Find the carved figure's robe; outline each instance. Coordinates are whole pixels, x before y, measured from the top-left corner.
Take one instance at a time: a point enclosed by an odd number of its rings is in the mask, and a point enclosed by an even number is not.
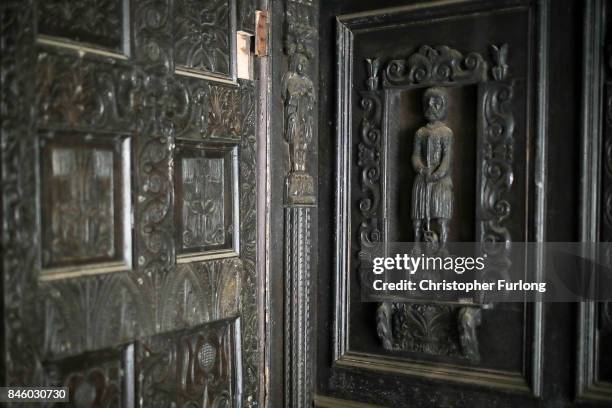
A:
[[[451,129],[439,122],[421,127],[416,133],[412,158],[413,167],[417,173],[413,186],[412,197],[412,219],[420,219],[420,220],[441,218],[450,219],[452,215],[453,187],[450,173],[453,135]],[[419,174],[421,168],[429,169],[430,178],[428,183],[425,173]]]

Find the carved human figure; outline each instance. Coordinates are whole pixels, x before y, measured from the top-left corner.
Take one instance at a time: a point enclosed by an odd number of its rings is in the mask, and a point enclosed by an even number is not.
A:
[[[414,146],[412,156],[412,165],[417,174],[413,184],[412,197],[412,217],[415,242],[438,240],[441,249],[446,247],[449,231],[449,222],[452,216],[453,198],[453,186],[451,176],[451,167],[453,132],[445,123],[447,117],[448,97],[445,89],[438,87],[432,87],[425,91],[423,97],[423,111],[428,123],[417,130],[414,140]],[[430,224],[431,220],[436,220],[439,230],[438,235],[432,230]]]
[[[305,73],[308,62],[307,57],[301,53],[296,53],[291,56],[289,71],[283,79],[282,90],[282,97],[284,102],[285,116],[285,136],[289,145],[290,155],[293,172],[305,172],[306,168],[306,155],[308,144],[312,142],[313,126],[312,120],[313,116],[312,113],[314,102],[314,87],[312,82]]]

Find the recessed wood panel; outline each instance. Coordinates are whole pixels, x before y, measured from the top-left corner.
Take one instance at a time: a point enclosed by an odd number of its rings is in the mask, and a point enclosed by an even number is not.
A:
[[[43,237],[42,244],[43,275],[51,275],[61,272],[56,269],[71,265],[86,265],[108,263],[124,263],[129,255],[130,240],[127,232],[125,214],[129,188],[129,174],[126,168],[129,152],[127,138],[111,136],[102,137],[76,133],[50,133],[41,136],[41,208]]]
[[[235,3],[229,0],[177,0],[174,5],[174,23],[175,61],[178,71],[222,77],[230,80],[234,79],[234,65],[235,34],[233,28],[235,24]]]
[[[223,254],[232,255],[236,253],[236,213],[234,207],[237,202],[236,165],[236,149],[229,146],[210,146],[182,143],[177,146],[176,157],[175,183],[177,191],[176,211],[177,239],[180,255],[219,255]]]
[[[120,53],[127,53],[128,51],[124,44],[128,43],[127,38],[128,0],[47,0],[38,2],[37,16],[38,24],[38,33],[46,39],[53,39],[77,43],[83,46],[98,48]]]
[[[133,344],[114,348],[85,353],[80,356],[51,361],[44,364],[49,385],[56,387],[67,387],[70,400],[70,406],[85,407],[134,407],[133,383],[134,379],[134,368],[133,364],[134,352]]]
[[[237,341],[238,323],[236,318],[203,325],[193,329],[158,336],[144,340],[139,349],[136,365],[139,379],[147,378],[139,383],[139,397],[142,407],[156,406],[201,407],[228,407],[239,406],[241,390],[241,358]]]

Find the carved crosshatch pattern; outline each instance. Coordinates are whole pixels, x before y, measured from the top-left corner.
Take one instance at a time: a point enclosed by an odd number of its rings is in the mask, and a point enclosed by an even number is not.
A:
[[[1,59],[2,85],[2,186],[4,307],[6,323],[6,378],[8,384],[43,384],[52,377],[45,362],[76,358],[81,354],[145,340],[158,333],[174,331],[217,320],[238,317],[232,344],[240,344],[241,354],[231,353],[233,380],[243,385],[232,385],[232,405],[258,406],[260,370],[256,262],[256,149],[255,130],[256,94],[253,82],[241,80],[230,86],[174,73],[175,46],[171,31],[172,17],[170,1],[132,0],[128,34],[134,46],[133,60],[84,48],[79,51],[46,40],[35,31],[38,1],[28,0],[2,5]],[[176,264],[181,248],[174,219],[181,199],[174,186],[182,164],[176,148],[179,139],[197,140],[205,148],[219,151],[219,145],[230,146],[206,165],[211,174],[219,171],[218,161],[223,161],[223,183],[213,176],[206,189],[218,195],[221,187],[232,205],[224,207],[222,222],[227,244],[241,252],[229,258]],[[119,406],[130,406],[140,400],[134,384]],[[71,274],[44,279],[46,272],[67,268]],[[205,233],[204,240],[219,244],[219,234]],[[234,28],[235,16],[229,7],[227,19]],[[127,256],[133,257],[130,270]]]
[[[61,41],[69,41],[97,48],[108,49],[115,52],[128,54],[128,50],[124,45],[124,39],[127,35],[127,15],[129,8],[129,0],[47,0],[38,2],[37,15],[37,26],[39,34]]]
[[[522,110],[528,98],[545,99],[528,85],[526,79],[533,68],[525,63],[536,48],[527,46],[521,51],[517,42],[535,38],[539,48],[544,40],[532,30],[527,22],[546,13],[530,3],[518,6],[512,2],[512,11],[500,12],[482,4],[466,13],[457,8],[432,7],[426,21],[431,25],[439,23],[465,34],[465,39],[442,39],[444,30],[428,30],[427,24],[414,24],[422,11],[420,7],[400,9],[392,13],[338,17],[337,30],[339,119],[336,236],[346,238],[337,240],[336,281],[335,363],[339,369],[332,368],[333,373],[355,369],[372,369],[451,381],[483,383],[525,394],[539,395],[541,383],[541,336],[531,332],[530,326],[538,327],[541,323],[540,307],[529,305],[491,305],[475,299],[469,305],[392,303],[386,302],[375,305],[359,303],[359,276],[360,260],[374,244],[391,240],[397,235],[397,219],[391,217],[399,211],[410,211],[410,202],[388,201],[390,196],[400,197],[404,189],[410,190],[411,184],[398,186],[398,178],[389,175],[412,168],[396,161],[411,157],[408,148],[415,133],[408,126],[422,125],[422,117],[406,124],[419,109],[406,104],[418,103],[424,90],[433,86],[447,88],[449,96],[449,121],[453,113],[475,115],[460,118],[460,126],[449,125],[464,147],[453,153],[453,164],[475,168],[471,179],[458,181],[456,189],[475,191],[474,205],[453,216],[474,220],[474,225],[462,231],[463,240],[505,242],[522,241],[538,231],[539,221],[532,224],[526,215],[526,200],[520,199],[513,192],[531,190],[528,167],[515,160],[515,155],[533,155],[524,133],[532,124],[528,117],[533,114]],[[507,359],[492,351],[492,330],[506,330],[499,326],[498,319],[509,319],[525,337],[517,341],[506,339],[526,359]],[[462,21],[499,18],[504,27],[513,26],[522,31],[506,43],[503,36],[475,41],[466,40],[475,27]],[[385,35],[403,39],[381,50]],[[408,39],[428,36],[434,39],[428,46]],[[496,254],[502,266],[508,254]],[[362,323],[364,316],[372,316],[369,325]],[[516,66],[509,63],[509,55],[518,61]],[[463,108],[466,103],[473,104],[469,111]]]
[[[175,62],[178,69],[196,73],[207,74],[234,79],[234,55],[235,0],[176,0],[174,4],[174,28],[175,50]]]
[[[179,143],[175,151],[176,164],[175,183],[177,201],[175,205],[177,232],[176,241],[180,242],[179,253],[187,253],[226,252],[230,255],[237,255],[235,228],[238,224],[235,219],[236,214],[234,210],[237,195],[236,160],[236,149],[231,146],[207,146]]]

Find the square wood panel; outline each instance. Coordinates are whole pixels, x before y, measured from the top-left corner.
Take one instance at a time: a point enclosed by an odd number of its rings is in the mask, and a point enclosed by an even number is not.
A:
[[[89,49],[93,52],[97,51],[114,53],[122,55],[129,55],[129,0],[46,0],[38,2],[37,11],[37,26],[40,42],[72,48],[78,47]]]
[[[237,156],[236,147],[229,146],[180,143],[176,147],[175,165],[175,177],[176,195],[175,212],[177,231],[176,239],[179,256],[183,260],[201,256],[212,257],[235,256],[237,252],[237,212],[235,208],[238,202],[237,193]]]
[[[43,277],[64,276],[66,272],[77,273],[82,269],[98,269],[114,270],[128,267],[131,254],[129,219],[129,141],[126,137],[112,135],[96,136],[76,132],[72,133],[47,133],[41,136],[41,200]]]
[[[235,31],[236,22],[235,1],[229,0],[176,0],[174,7],[174,47],[177,72],[185,74],[192,74],[210,76],[231,81],[235,80]]]

